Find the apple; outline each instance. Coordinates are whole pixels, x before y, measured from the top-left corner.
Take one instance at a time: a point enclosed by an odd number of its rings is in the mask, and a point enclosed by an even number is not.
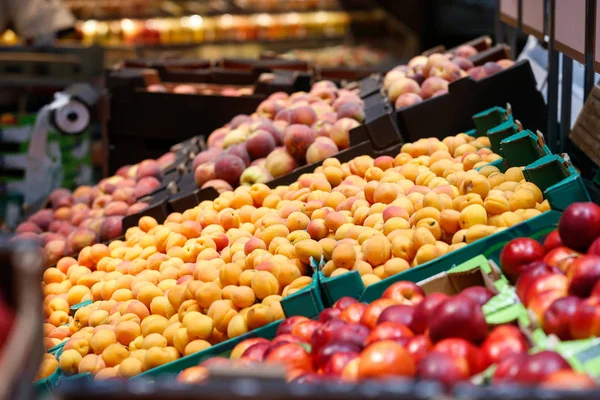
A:
[[[324,379],[321,375],[314,372],[304,372],[295,377],[294,379],[289,382],[291,382],[298,385],[313,384],[321,382]]]
[[[313,332],[310,338],[309,343],[311,343],[312,350],[316,352],[322,347],[331,341],[334,333],[347,324],[347,322],[338,318],[333,318],[323,323]]]
[[[343,310],[340,316],[340,318],[348,322],[356,323],[360,323],[366,308],[367,308],[367,305],[363,303],[356,303],[350,305]]]
[[[539,324],[543,326],[543,320],[544,314],[548,308],[554,301],[558,299],[566,296],[568,294],[562,289],[557,290],[551,290],[545,291],[540,293],[532,299],[529,303],[527,307],[535,314],[538,319]]]
[[[518,328],[514,327],[517,331],[516,334],[505,329],[503,325],[494,329],[481,345],[481,350],[486,360],[486,365],[496,364],[507,357],[516,354],[527,353],[529,347],[525,338],[518,330]]]
[[[555,300],[547,309],[543,317],[543,330],[548,334],[553,334],[562,340],[571,340],[570,328],[571,320],[582,300],[575,296],[567,296]]]
[[[596,255],[600,256],[600,238],[598,238],[592,243],[588,249],[587,254],[592,255]]]
[[[372,329],[376,326],[380,315],[386,308],[396,305],[398,302],[389,298],[383,298],[375,300],[370,304],[366,308],[361,318],[360,323]]]
[[[448,354],[434,351],[428,354],[418,362],[416,372],[418,379],[437,381],[442,384],[448,389],[458,382],[468,379],[469,375],[469,368],[465,359],[455,358]]]
[[[466,361],[468,368],[468,375],[471,376],[484,370],[490,364],[487,364],[483,352],[473,344],[466,340],[459,338],[449,338],[443,340],[436,344],[434,346],[432,351],[446,354],[457,359],[462,359]]]
[[[560,236],[558,229],[554,229],[545,239],[543,245],[546,251],[549,251],[555,248],[563,245]]]
[[[344,296],[339,299],[334,303],[334,307],[339,309],[339,310],[343,311],[349,306],[352,304],[358,303],[358,300],[354,298],[348,296]]]
[[[303,343],[307,343],[306,341],[290,334],[280,334],[282,335],[277,335],[271,342],[271,344],[273,344],[281,342],[296,343],[300,344]]]
[[[528,354],[524,353],[519,353],[505,358],[499,361],[492,377],[492,383],[497,384],[514,382],[515,378],[519,373],[522,366],[528,358]]]
[[[410,337],[404,340],[404,345],[406,349],[411,355],[416,365],[422,358],[430,352],[433,346],[428,336],[424,335],[419,335]]]
[[[581,202],[569,205],[564,211],[560,219],[558,228],[560,237],[564,245],[574,249],[585,250],[591,245],[593,241],[600,237],[600,207],[592,202]]]
[[[393,322],[384,322],[373,328],[365,341],[365,345],[367,346],[374,342],[384,340],[395,340],[409,338],[414,336],[413,332],[409,328],[404,325]]]
[[[594,286],[600,279],[600,256],[592,255],[584,255],[577,258],[571,265],[568,271],[567,275],[569,283],[569,294],[584,298],[589,296]]]
[[[318,321],[309,320],[305,321],[299,323],[294,326],[291,332],[292,335],[297,337],[306,342],[306,343],[310,343],[313,333],[323,324]]]
[[[554,290],[564,292],[566,296],[568,285],[568,280],[566,276],[560,273],[555,274],[550,274],[537,277],[529,286],[523,304],[527,307],[533,299],[540,296],[541,293]]]
[[[578,304],[577,308],[571,318],[570,323],[570,334],[573,339],[583,339],[600,336],[600,298],[596,297],[591,297]]]
[[[555,267],[550,266],[543,262],[539,261],[531,264],[523,274],[519,276],[516,285],[516,291],[519,298],[524,302],[527,291],[532,282],[539,277],[545,275],[552,274],[561,273],[562,271]]]
[[[529,238],[518,238],[512,240],[505,245],[500,255],[500,261],[502,270],[507,277],[513,282],[524,272],[525,266],[535,261],[542,260],[545,254],[544,247],[539,243],[533,239]]]
[[[361,324],[357,323],[348,323],[340,328],[335,330],[332,336],[332,340],[346,342],[351,342],[361,346],[361,348],[364,344],[371,331],[365,326]]]
[[[554,248],[547,253],[543,260],[545,262],[549,265],[554,266],[558,268],[562,271],[566,273],[573,262],[581,254],[567,247],[563,246],[559,246]]]
[[[395,301],[400,304],[415,305],[421,302],[425,296],[423,289],[413,282],[407,281],[400,281],[393,284],[387,288],[384,292],[381,297],[391,299]]]
[[[437,307],[449,297],[442,293],[433,293],[428,295],[415,307],[412,324],[409,326],[415,334],[422,334],[428,329],[430,316]]]
[[[598,387],[595,381],[588,375],[584,373],[581,373],[570,370],[560,370],[550,374],[542,381],[541,386],[555,390],[569,390],[580,391],[583,389],[594,389]]]
[[[545,379],[549,375],[560,370],[570,370],[571,368],[568,362],[556,352],[546,350],[528,356],[520,366],[518,374],[515,377],[515,382],[525,384],[537,384]]]
[[[312,371],[312,361],[311,357],[304,349],[301,345],[294,343],[278,343],[265,354],[264,361],[268,363],[276,363],[281,364],[289,368],[303,369],[308,371]]]
[[[405,326],[409,327],[412,325],[415,311],[414,307],[408,305],[400,304],[401,305],[396,305],[386,308],[380,315],[377,324],[380,324],[386,322],[393,322],[405,325]]]
[[[320,369],[324,367],[336,353],[361,353],[362,347],[354,343],[348,342],[330,342],[321,347],[317,351],[311,350],[313,361],[316,367]]]
[[[487,324],[483,313],[480,306],[466,296],[453,296],[442,302],[429,316],[429,335],[433,343],[437,343],[441,340],[448,338],[462,338],[475,343],[479,343],[487,336]]]
[[[330,376],[341,376],[344,369],[348,363],[355,359],[358,359],[360,355],[358,352],[340,352],[334,354],[330,357],[328,361],[323,368],[323,374]]]
[[[399,377],[413,377],[415,374],[415,365],[411,356],[403,346],[393,341],[384,340],[373,343],[363,350],[359,358],[357,378],[362,379],[377,379]]]
[[[254,361],[261,362],[264,358],[266,351],[271,347],[271,343],[265,342],[260,342],[252,345],[246,349],[243,353],[241,357],[243,359],[249,359]]]
[[[490,300],[495,294],[489,289],[483,286],[475,286],[464,289],[459,295],[467,297],[479,305],[482,306]]]
[[[325,308],[319,315],[319,316],[318,320],[321,322],[325,322],[333,318],[338,318],[340,315],[342,311],[338,308],[332,307],[328,308]]]
[[[235,346],[231,352],[230,359],[232,360],[236,360],[241,358],[246,350],[253,345],[259,343],[265,343],[269,344],[269,340],[262,338],[251,338],[243,341],[239,343]]]
[[[293,316],[284,320],[278,327],[276,333],[278,335],[286,333],[291,333],[294,326],[299,323],[301,322],[308,321],[309,319],[303,316]]]

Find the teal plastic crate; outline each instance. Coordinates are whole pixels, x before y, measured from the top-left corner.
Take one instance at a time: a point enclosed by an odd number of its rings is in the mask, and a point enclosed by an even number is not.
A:
[[[492,151],[500,155],[501,147],[501,141],[519,132],[518,127],[515,122],[511,119],[504,122],[496,126],[489,129],[486,134],[490,141]]]
[[[404,280],[419,282],[437,274],[448,270],[480,254],[487,254],[494,249],[501,249],[507,242],[515,238],[524,236],[537,237],[548,234],[551,230],[555,229],[561,214],[556,211],[549,211],[516,225],[470,244],[429,262],[412,268],[406,271],[387,278],[368,287],[365,287],[358,272],[353,271],[334,277],[326,277],[319,271],[321,287],[326,301],[326,306],[332,306],[340,297],[349,296],[368,303],[380,297],[387,288],[394,283]]]
[[[544,194],[544,198],[548,200],[552,209],[564,211],[564,209],[574,202],[584,202],[591,201],[590,196],[580,175],[574,168],[561,157],[557,155],[549,154],[528,165],[523,171],[526,180],[537,185]]]
[[[476,114],[472,116],[473,121],[476,128],[476,137],[485,136],[488,130],[499,125],[506,121],[513,120],[512,114],[509,114],[505,108],[496,106],[485,110]]]
[[[551,153],[547,146],[545,144],[539,143],[538,135],[528,130],[524,130],[505,139],[500,142],[501,152],[499,153],[505,160],[507,166],[510,167],[526,166]]]

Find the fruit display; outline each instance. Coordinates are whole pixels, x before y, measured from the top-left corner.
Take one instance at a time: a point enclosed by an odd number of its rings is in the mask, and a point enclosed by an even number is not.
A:
[[[66,376],[89,371],[99,379],[117,376],[129,377],[197,352],[285,317],[281,304],[286,298],[312,283],[310,260],[325,260],[323,270],[329,277],[358,269],[366,286],[426,262],[541,213],[549,207],[536,185],[524,181],[521,168],[512,168],[503,173],[486,164],[499,158],[487,148],[489,140],[460,134],[443,140],[425,139],[404,145],[396,158],[360,156],[345,164],[329,157],[313,173],[301,175],[293,184],[272,189],[261,183],[239,186],[182,213],[171,213],[162,225],[149,216],[140,218],[138,226],[128,229],[124,239],[84,247],[77,258],[63,257],[43,274],[46,348],[65,342],[59,361],[60,369]],[[239,159],[240,169],[245,165],[238,157],[225,153],[219,160]],[[70,307],[86,301],[93,303],[80,307],[71,317]],[[306,125],[295,125],[302,129],[311,129]]]
[[[562,215],[557,230],[552,231],[542,244],[530,238],[516,238],[505,246],[500,255],[500,261],[503,272],[515,282],[516,292],[520,300],[536,316],[538,325],[548,334],[554,335],[562,340],[577,340],[600,336],[600,206],[591,203],[574,203],[567,208]]]
[[[438,53],[427,56],[420,55],[412,58],[407,65],[401,65],[394,68],[384,76],[383,87],[387,92],[389,100],[398,109],[420,103],[421,101],[447,93],[449,84],[454,81],[469,76],[476,80],[485,78],[506,69],[514,64],[513,60],[503,59],[496,62],[490,61],[481,66],[474,66],[469,58],[478,53],[474,47],[467,45],[457,47],[453,52],[444,54]]]
[[[351,67],[362,66],[372,66],[377,65],[383,62],[385,58],[383,53],[372,49],[366,46],[349,47],[351,46],[336,46],[319,49],[303,49],[291,50],[281,55],[281,58],[311,62],[322,67],[332,67],[347,66]]]
[[[506,383],[527,384],[558,388],[578,387],[596,387],[595,383],[588,375],[574,372],[568,362],[560,355],[551,351],[543,351],[528,355],[530,345],[525,335],[514,325],[488,326],[481,308],[493,295],[489,289],[481,286],[470,287],[455,295],[440,293],[427,294],[414,282],[400,281],[390,286],[381,297],[370,304],[361,303],[350,297],[341,298],[333,306],[322,311],[317,320],[311,320],[304,317],[291,317],[281,322],[273,339],[252,338],[242,341],[232,350],[229,358],[214,358],[182,371],[176,380],[185,383],[199,383],[208,377],[208,366],[218,364],[253,367],[260,363],[283,365],[288,381],[304,383],[335,380],[349,382],[377,379],[408,378],[437,381],[448,388],[482,373],[492,365],[496,367],[491,376],[491,384]]]
[[[160,186],[164,170],[174,162],[173,154],[168,153],[157,160],[145,160],[133,166],[124,166],[114,176],[101,180],[96,186],[80,186],[72,192],[67,189],[57,189],[50,194],[48,201],[49,207],[36,212],[17,227],[14,240],[25,239],[41,240],[46,256],[46,266],[54,265],[64,256],[75,255],[83,249],[96,243],[105,242],[122,235],[122,217],[136,213],[146,208],[147,204],[137,200],[150,193]]]
[[[211,95],[228,96],[235,97],[252,95],[255,90],[251,87],[239,87],[214,85],[196,84],[180,84],[176,85],[158,84],[152,84],[147,87],[148,92],[166,93],[168,92],[176,94],[190,94]]]
[[[354,91],[339,88],[331,81],[321,81],[314,84],[309,92],[298,92],[288,95],[282,92],[274,93],[261,103],[252,115],[239,115],[233,118],[230,123],[210,134],[207,141],[209,148],[196,156],[193,161],[194,178],[198,187],[217,186],[221,192],[225,189],[230,190],[240,185],[251,185],[255,183],[264,183],[291,172],[299,166],[319,162],[349,147],[350,143],[350,130],[365,121],[364,103]]]

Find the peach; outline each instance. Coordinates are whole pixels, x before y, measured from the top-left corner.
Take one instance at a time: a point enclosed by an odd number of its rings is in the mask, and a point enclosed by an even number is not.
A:
[[[460,67],[455,63],[451,61],[447,60],[443,60],[436,63],[431,66],[428,77],[439,77],[449,82],[452,82],[456,80],[461,78]]]
[[[215,167],[215,163],[211,161],[201,164],[195,168],[194,173],[194,181],[198,187],[202,187],[208,181],[216,179]]]
[[[297,168],[297,164],[292,155],[283,149],[276,149],[267,156],[265,163],[265,167],[270,174],[275,178],[289,173]],[[312,141],[308,143],[306,149],[312,143]]]
[[[421,92],[420,94],[423,99],[427,99],[433,96],[437,92],[441,90],[448,90],[448,81],[440,77],[436,76],[433,76],[426,79],[423,83],[421,87]]]
[[[403,93],[399,96],[397,98],[394,104],[396,110],[403,108],[411,106],[419,103],[423,101],[423,98],[419,94],[411,92],[406,92],[408,93]]]
[[[412,93],[420,95],[421,91],[419,84],[412,79],[406,78],[401,78],[394,81],[390,86],[388,90],[388,95],[391,103],[395,103],[399,96],[406,93]]]
[[[317,137],[314,142],[308,148],[306,154],[306,161],[310,164],[318,162],[335,155],[339,151],[337,146],[335,142],[331,139],[327,137]]]
[[[122,216],[111,216],[104,219],[101,225],[100,230],[100,241],[105,242],[114,239],[121,235],[122,229]]]
[[[406,77],[406,73],[404,71],[396,69],[393,69],[390,71],[385,75],[383,84],[385,89],[388,90],[394,82],[398,80]]]
[[[44,246],[44,251],[46,259],[46,265],[53,265],[57,263],[60,259],[60,258],[64,256],[65,250],[65,240],[53,240],[49,242]]]
[[[290,125],[298,124],[311,126],[316,122],[318,117],[316,112],[309,106],[300,106],[291,110],[290,119]]]
[[[336,121],[330,131],[329,136],[335,143],[339,150],[345,149],[349,147],[350,141],[349,136],[352,129],[360,125],[359,121],[349,118],[342,118]]]
[[[287,151],[293,158],[300,162],[305,160],[307,151],[309,147],[315,140],[316,136],[316,132],[311,128],[309,126],[297,124],[292,124],[286,128],[284,135],[284,144]]]
[[[59,365],[63,373],[68,376],[78,374],[78,367],[83,357],[77,350],[73,349],[63,351],[59,359]]]
[[[223,154],[216,160],[214,168],[215,174],[216,179],[224,180],[233,186],[238,185],[240,177],[242,173],[245,168],[245,163],[241,158],[234,155],[228,154]]]

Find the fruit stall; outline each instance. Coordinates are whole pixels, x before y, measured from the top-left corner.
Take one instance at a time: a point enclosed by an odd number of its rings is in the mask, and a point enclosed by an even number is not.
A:
[[[70,86],[64,81],[37,114],[3,114],[0,120],[0,257],[3,277],[0,281],[0,398],[79,399],[237,398],[276,399],[596,399],[600,397],[600,184],[597,117],[599,87],[594,87],[595,56],[596,1],[588,1],[566,13],[563,2],[491,2],[496,29],[458,42],[441,40],[438,46],[405,47],[396,53],[346,40],[332,45],[323,39],[346,36],[353,26],[397,18],[389,1],[271,1],[209,2],[125,2],[65,0],[79,20],[75,27],[84,45],[157,49],[163,46],[232,42],[281,43],[254,54],[182,55],[162,59],[151,52],[128,54],[106,68],[100,83]],[[89,126],[98,126],[99,151],[94,157],[103,177],[79,182],[69,168],[91,168]],[[540,91],[540,60],[530,54],[535,41],[548,60]],[[586,101],[578,111],[563,99],[578,90]],[[575,85],[573,66],[580,60],[584,86]],[[583,26],[576,44],[566,22]],[[321,46],[307,45],[315,37],[324,40]],[[86,139],[86,151],[76,146]],[[8,67],[6,74],[22,75]]]

